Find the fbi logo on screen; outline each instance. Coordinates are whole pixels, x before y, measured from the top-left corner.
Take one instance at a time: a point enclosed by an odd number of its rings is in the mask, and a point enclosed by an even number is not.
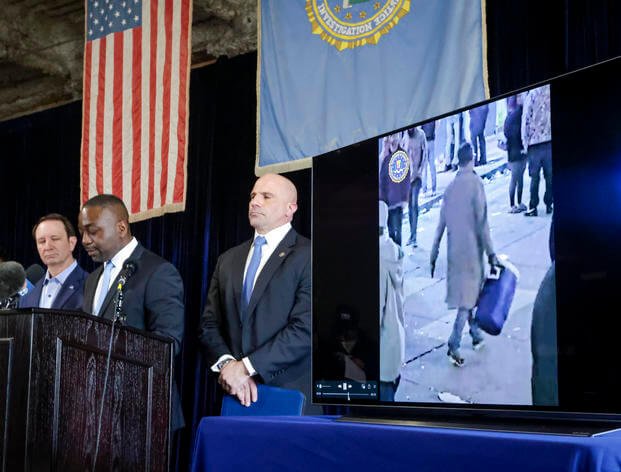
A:
[[[401,18],[409,12],[411,0],[330,0],[306,0],[306,11],[312,26],[312,33],[320,35],[323,40],[336,47],[339,51],[369,44],[377,44],[381,37],[395,27]]]
[[[408,174],[409,166],[410,161],[407,153],[402,150],[397,150],[391,157],[388,166],[389,177],[393,182],[398,183],[402,182]]]

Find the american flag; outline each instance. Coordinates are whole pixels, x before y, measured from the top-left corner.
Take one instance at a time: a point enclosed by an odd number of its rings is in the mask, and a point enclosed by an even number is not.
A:
[[[83,202],[99,193],[113,193],[124,200],[134,221],[169,212],[182,211],[185,206],[186,182],[189,68],[191,27],[191,0],[86,0],[86,38],[84,60],[83,114],[81,172],[81,196]]]

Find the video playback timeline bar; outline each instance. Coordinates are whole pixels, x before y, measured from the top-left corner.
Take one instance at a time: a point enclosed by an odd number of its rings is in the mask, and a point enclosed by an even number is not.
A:
[[[378,399],[378,382],[374,381],[363,382],[348,380],[339,380],[337,381],[319,381],[315,383],[315,395],[320,398],[334,398],[351,400],[354,399]]]

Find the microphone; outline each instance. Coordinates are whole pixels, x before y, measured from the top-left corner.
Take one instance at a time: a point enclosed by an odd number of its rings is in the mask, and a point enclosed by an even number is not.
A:
[[[133,260],[129,259],[124,262],[118,281],[117,290],[122,290],[127,281],[133,276],[137,269],[137,263]]]
[[[22,265],[14,261],[0,262],[0,310],[17,308],[19,298],[21,294],[20,292],[24,286],[26,281],[26,274]]]
[[[138,265],[134,260],[128,259],[124,263],[118,279],[117,290],[115,301],[115,305],[114,322],[119,321],[119,323],[124,324],[125,323],[126,315],[121,311],[123,310],[124,294],[123,289],[128,280],[133,276],[137,269]]]
[[[46,271],[38,264],[31,264],[25,271],[27,280],[31,282],[34,285],[44,276]]]
[[[26,279],[26,274],[22,265],[14,261],[0,262],[0,299],[11,297],[19,292],[24,286]]]

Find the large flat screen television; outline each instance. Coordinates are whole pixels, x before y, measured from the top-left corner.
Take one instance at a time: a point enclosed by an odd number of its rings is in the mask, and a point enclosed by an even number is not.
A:
[[[406,416],[521,418],[621,421],[621,222],[621,62],[619,58],[482,103],[375,137],[315,158],[313,164],[313,403],[375,408],[372,414]],[[490,335],[482,330],[485,312],[479,297],[486,278],[509,271],[517,281],[496,312],[509,314]],[[488,299],[501,292],[497,282]]]

